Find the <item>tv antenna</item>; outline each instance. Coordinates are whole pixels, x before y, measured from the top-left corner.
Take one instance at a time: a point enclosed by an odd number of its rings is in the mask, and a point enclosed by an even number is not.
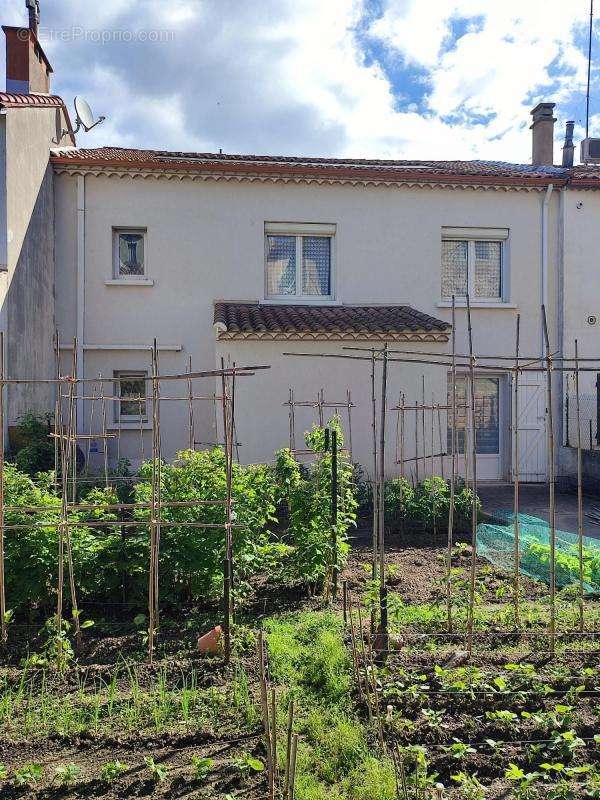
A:
[[[95,119],[89,104],[83,97],[76,96],[74,100],[76,126],[72,134],[78,133],[81,128],[87,133],[105,120],[105,116],[100,116]],[[66,135],[69,131],[63,130],[61,136]]]
[[[593,18],[593,11],[594,1],[590,0],[590,11],[589,30],[588,53],[587,85],[586,98],[586,129],[585,138],[587,139],[589,135],[589,116],[590,94],[591,59],[592,51]]]

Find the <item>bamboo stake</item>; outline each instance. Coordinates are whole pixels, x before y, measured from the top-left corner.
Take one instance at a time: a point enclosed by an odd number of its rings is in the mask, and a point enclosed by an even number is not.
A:
[[[448,525],[448,535],[446,559],[446,586],[447,608],[447,624],[448,632],[452,632],[452,584],[451,580],[453,540],[453,529],[455,505],[455,491],[457,464],[457,437],[456,414],[457,399],[456,390],[456,360],[455,356],[456,344],[456,327],[455,298],[453,294],[452,301],[452,367],[451,372],[452,394],[452,414],[451,443],[452,455],[451,464],[450,495]]]
[[[355,676],[360,702],[362,703],[364,699],[362,688],[362,681],[360,673],[358,650],[356,642],[354,623],[352,599],[349,595],[348,601],[351,638],[351,646]],[[371,717],[369,705],[369,719]]]
[[[65,530],[65,536],[67,552],[67,561],[72,610],[72,614],[74,622],[77,649],[81,649],[82,643],[78,604],[75,583],[71,533],[68,525]],[[76,485],[77,477],[77,446],[76,437],[73,437],[72,450],[72,496],[74,504],[77,499],[76,495],[77,489]],[[77,432],[77,418],[76,411],[77,405],[72,395],[71,402],[70,414],[72,418],[71,427],[71,431]],[[77,344],[75,339],[73,347],[73,378],[77,380]]]
[[[286,760],[284,786],[284,797],[287,798],[289,793],[291,774],[291,759],[292,751],[293,729],[295,710],[295,702],[293,698],[289,701],[288,712],[286,746]]]
[[[296,765],[297,764],[298,734],[294,734],[292,740],[292,749],[290,767],[290,781],[289,792],[287,800],[294,800],[295,796]]]
[[[187,383],[188,383],[188,430],[189,435],[188,440],[188,450],[194,450],[195,435],[194,430],[194,420],[193,397],[193,388],[192,379],[190,378]],[[190,354],[188,363],[189,373],[192,374],[192,357]]]
[[[337,431],[332,428],[331,431],[331,533],[332,555],[332,597],[335,602],[338,590],[338,543],[337,536],[338,514],[338,452]]]
[[[150,664],[153,660],[154,646],[158,621],[157,617],[158,603],[158,559],[159,545],[160,485],[161,480],[160,471],[160,440],[159,415],[158,349],[155,339],[152,351],[152,446],[151,529],[149,584],[149,634],[148,643]]]
[[[351,393],[349,389],[347,389],[347,407],[348,429],[348,449],[349,453],[350,463],[353,464],[353,447],[352,424],[352,404]]]
[[[5,582],[4,534],[4,452],[5,448],[4,431],[4,332],[0,330],[0,644],[4,647],[8,639],[7,626]]]
[[[578,516],[578,545],[579,567],[579,627],[581,632],[585,631],[584,608],[584,584],[583,551],[584,518],[583,507],[583,465],[581,433],[580,406],[579,368],[578,353],[578,342],[576,338],[575,343],[575,382],[576,408],[577,464],[577,494]]]
[[[550,652],[555,653],[556,623],[556,610],[555,606],[556,586],[556,527],[555,504],[555,474],[554,441],[552,395],[552,355],[550,351],[549,338],[545,305],[542,305],[542,313],[544,337],[546,353],[547,412],[548,460],[549,500],[550,535]]]
[[[357,606],[358,616],[358,633],[365,676],[365,690],[369,720],[372,720],[375,714],[374,709],[374,705],[371,699],[371,688],[368,668],[368,664],[364,638],[362,616],[360,602]]]
[[[441,476],[444,481],[445,479],[445,451],[447,448],[447,443],[445,447],[443,437],[442,430],[441,407],[438,402],[437,409],[438,435],[439,440],[440,460]]]
[[[520,315],[518,313],[516,323],[516,339],[514,385],[514,471],[513,479],[514,483],[514,601],[515,623],[516,629],[520,628],[520,522],[519,515],[520,499],[519,495],[520,467],[519,415],[519,360],[520,338]]]
[[[476,583],[477,551],[477,478],[477,452],[475,406],[475,359],[473,353],[473,344],[470,301],[468,293],[466,297],[467,309],[469,350],[470,358],[470,392],[472,467],[472,547],[469,592],[468,625],[467,624],[468,642],[467,650],[469,659],[472,657],[473,643],[474,613],[474,603]]]
[[[422,438],[423,470],[423,479],[425,480],[427,476],[426,433],[425,408],[426,403],[425,398],[425,376],[422,374],[422,381],[421,416]]]
[[[376,358],[375,351],[371,352],[371,403],[372,419],[371,423],[372,431],[372,446],[373,466],[372,493],[373,510],[372,533],[372,579],[374,583],[377,578],[377,562],[379,542],[379,533],[378,528],[379,522],[378,505],[379,501],[378,482],[378,467],[377,434],[376,400],[375,379],[375,368]],[[375,631],[375,607],[373,606],[371,613],[371,630]]]
[[[380,591],[380,628],[382,648],[387,651],[389,642],[388,631],[388,612],[387,597],[385,551],[385,447],[387,392],[387,374],[388,370],[387,357],[387,341],[384,346],[383,355],[381,391],[380,445],[379,450],[379,476],[378,485],[379,493],[378,512],[379,522],[378,526],[379,536],[379,569]]]
[[[416,479],[417,485],[419,482],[419,422],[418,403],[418,399],[415,402],[415,466]]]
[[[276,703],[276,692],[275,688],[271,688],[271,713],[270,717],[271,727],[271,748],[272,768],[269,781],[270,787],[270,800],[275,800],[277,781],[278,762],[277,761],[277,726]]]
[[[257,641],[257,650],[259,665],[259,676],[260,692],[264,734],[267,760],[268,776],[272,774],[273,765],[271,743],[271,728],[269,720],[269,709],[266,673],[264,643],[264,634],[262,630],[258,632]]]

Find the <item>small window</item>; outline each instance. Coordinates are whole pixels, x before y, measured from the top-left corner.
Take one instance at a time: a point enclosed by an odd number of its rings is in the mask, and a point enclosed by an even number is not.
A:
[[[146,384],[147,372],[143,371],[118,371],[114,373],[115,381],[115,397],[119,399],[115,400],[115,422],[147,422]]]
[[[288,229],[280,222],[265,225],[265,253],[266,285],[265,290],[267,298],[293,298],[310,300],[321,299],[331,299],[333,295],[333,244],[335,227],[330,225],[291,225]]]
[[[502,301],[504,289],[503,282],[503,268],[505,253],[505,239],[467,238],[456,239],[443,237],[442,244],[441,298],[464,297],[468,294],[473,300]]]
[[[145,265],[145,230],[131,230],[119,229],[114,231],[114,278],[135,279],[144,278],[146,274]]]

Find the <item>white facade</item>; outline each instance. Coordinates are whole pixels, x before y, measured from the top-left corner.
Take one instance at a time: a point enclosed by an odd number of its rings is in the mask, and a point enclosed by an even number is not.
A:
[[[80,376],[109,376],[118,371],[149,371],[151,342],[158,339],[162,372],[184,372],[190,356],[195,369],[212,368],[222,357],[240,364],[267,364],[271,370],[238,383],[237,432],[243,461],[270,460],[275,450],[288,444],[288,392],[292,387],[297,400],[315,399],[323,388],[326,400],[343,401],[349,388],[353,402],[353,457],[368,468],[372,455],[369,363],[330,359],[294,358],[287,352],[342,353],[344,345],[374,346],[370,341],[220,339],[212,323],[215,300],[277,303],[265,296],[265,231],[270,224],[335,226],[332,304],[409,305],[440,320],[451,320],[450,301],[441,297],[441,252],[445,230],[505,231],[502,301],[472,303],[475,352],[482,355],[514,355],[516,316],[521,314],[521,354],[540,355],[544,273],[552,347],[558,342],[559,193],[544,186],[523,187],[393,184],[272,180],[229,179],[219,175],[170,178],[168,172],[142,176],[112,170],[55,164],[56,242],[56,320],[64,347],[78,336]],[[421,400],[423,375],[427,402],[446,404],[446,370],[441,366],[391,364],[388,405],[395,405],[402,391],[408,404]],[[480,372],[497,384],[499,407],[498,453],[481,455],[480,472],[482,479],[509,479],[511,468],[511,387],[508,374]],[[145,279],[114,280],[114,231],[119,229],[144,231]],[[169,456],[188,445],[187,403],[164,403],[161,418],[164,451]],[[109,427],[120,431],[119,455],[138,460],[143,437],[146,458],[150,447],[149,422],[119,424],[109,412]],[[546,476],[543,424],[524,447],[521,471],[526,479],[539,480]],[[201,443],[215,441],[213,404],[195,403],[195,439]],[[389,341],[392,348],[449,352],[449,343]],[[469,351],[463,303],[457,312],[457,352]],[[431,419],[427,416],[425,454],[442,453],[437,418],[431,445]],[[414,456],[414,414],[405,414],[405,458]],[[539,403],[529,403],[521,422],[530,429],[538,423]],[[296,446],[301,447],[301,434],[311,421],[307,412],[298,410]],[[387,473],[397,472],[395,447],[390,444]],[[91,403],[80,409],[80,426],[91,418]],[[396,414],[389,414],[390,443],[395,438]],[[439,458],[426,467],[441,470]],[[116,442],[111,443],[111,458],[116,458]],[[65,352],[65,370],[71,353]]]

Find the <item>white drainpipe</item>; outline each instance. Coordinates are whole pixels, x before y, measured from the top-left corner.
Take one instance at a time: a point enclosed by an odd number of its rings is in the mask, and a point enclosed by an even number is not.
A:
[[[85,317],[85,205],[86,201],[85,194],[85,176],[79,175],[77,179],[77,320],[76,325],[77,347],[77,370],[80,377],[85,375],[84,353]],[[82,430],[84,415],[84,400],[77,399],[77,409],[78,433]],[[83,391],[78,386],[77,395],[83,395]]]
[[[553,184],[549,184],[546,190],[543,201],[542,210],[541,250],[541,300],[546,310],[546,314],[549,315],[548,296],[548,261],[549,205],[551,196],[553,189]],[[546,348],[542,319],[541,342],[541,354],[543,357],[546,353]]]

